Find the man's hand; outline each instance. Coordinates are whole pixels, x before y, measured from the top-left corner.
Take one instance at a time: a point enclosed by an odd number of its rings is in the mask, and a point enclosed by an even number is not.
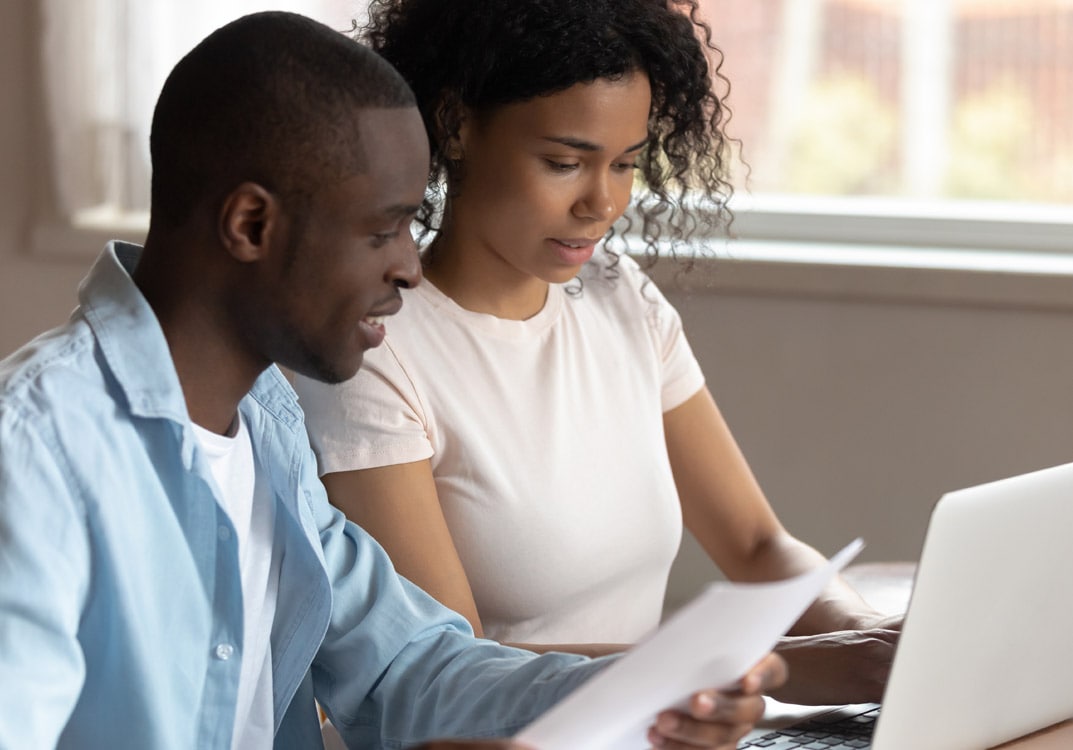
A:
[[[749,671],[733,690],[707,690],[696,693],[691,698],[688,711],[664,711],[658,715],[656,724],[649,730],[648,739],[654,747],[669,750],[707,748],[714,750],[734,750],[739,739],[748,733],[763,714],[764,708],[763,694],[772,691],[785,683],[787,678],[787,664],[782,658],[770,653]]]
[[[900,631],[901,621],[900,617],[875,622],[878,627],[862,630],[847,630],[815,635],[784,637],[774,649],[788,664],[792,677],[784,687],[771,693],[772,697],[782,702],[813,705],[827,705],[847,703],[879,702],[884,692]]]

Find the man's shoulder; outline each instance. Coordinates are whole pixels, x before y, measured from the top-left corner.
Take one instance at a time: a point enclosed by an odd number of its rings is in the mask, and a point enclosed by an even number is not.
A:
[[[61,408],[65,405],[82,405],[96,393],[103,393],[104,378],[92,332],[84,320],[76,319],[67,324],[44,333],[25,344],[0,362],[0,410],[18,412],[27,415]]]
[[[115,396],[108,384],[108,375],[102,368],[94,340],[84,323],[75,322],[37,337],[0,362],[0,469],[8,481],[15,481],[28,501],[47,505],[54,500],[44,496],[57,489],[51,482],[69,483],[100,474],[104,461],[114,449],[115,437],[111,431],[117,413]]]

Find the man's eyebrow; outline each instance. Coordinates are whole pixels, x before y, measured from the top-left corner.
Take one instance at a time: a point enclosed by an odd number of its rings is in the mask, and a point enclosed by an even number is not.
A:
[[[604,150],[604,147],[594,143],[580,139],[569,137],[544,136],[543,140],[563,145],[577,150],[589,152],[600,152]],[[640,150],[650,141],[647,135],[643,140],[624,150],[623,153],[628,153]]]

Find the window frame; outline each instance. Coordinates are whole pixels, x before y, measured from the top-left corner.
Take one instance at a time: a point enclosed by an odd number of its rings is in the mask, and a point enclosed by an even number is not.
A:
[[[987,276],[980,299],[994,292],[1000,300],[1005,297],[995,285],[995,275],[1018,277],[1013,286],[1022,290],[1024,279],[1070,275],[1073,262],[1073,206],[1004,203],[821,197],[736,192],[728,204],[734,216],[729,235],[694,237],[695,254],[703,265],[710,259],[723,267],[733,266],[745,289],[793,291],[793,279],[803,280],[812,270],[830,276],[833,268],[868,268],[867,277],[874,281],[881,269],[891,269],[893,279],[907,269],[926,274],[960,272],[966,280]],[[56,196],[39,196],[29,234],[30,254],[40,257],[92,259],[108,239],[143,242],[148,226],[147,213],[124,213],[98,208],[63,216]],[[854,288],[859,294],[875,288],[880,295],[894,294],[894,285],[868,282]],[[1046,304],[1064,304],[1060,294],[1045,293]],[[834,291],[845,288],[845,281],[826,285]],[[933,283],[916,280],[910,285],[931,287]],[[803,281],[802,289],[816,289],[814,282]],[[1017,291],[1012,297],[1022,299],[1026,296]]]

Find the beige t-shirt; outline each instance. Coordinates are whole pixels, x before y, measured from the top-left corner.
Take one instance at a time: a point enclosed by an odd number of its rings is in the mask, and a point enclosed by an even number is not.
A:
[[[403,311],[388,320],[385,344],[367,353],[362,370],[349,382],[330,387],[299,376],[295,382],[322,474],[431,459],[438,495],[473,591],[486,635],[505,642],[635,642],[659,623],[668,572],[680,542],[683,522],[664,442],[662,414],[684,402],[703,386],[703,376],[684,336],[678,314],[630,258],[621,258],[617,280],[606,281],[599,256],[583,270],[584,288],[579,296],[553,285],[542,312],[523,322],[465,311],[428,282],[404,293]]]

